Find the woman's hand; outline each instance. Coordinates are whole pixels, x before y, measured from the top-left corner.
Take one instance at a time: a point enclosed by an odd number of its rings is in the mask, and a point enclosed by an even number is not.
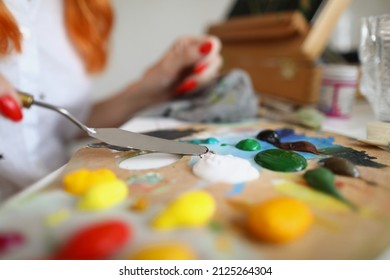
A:
[[[195,90],[200,88],[217,76],[222,63],[222,59],[220,54],[221,46],[219,39],[213,36],[187,36],[177,40],[160,60],[146,71],[140,80],[129,85],[119,93],[108,99],[94,105],[86,124],[92,127],[109,127],[121,125],[136,113],[141,110],[157,104],[171,100],[176,96],[181,96],[189,94]]]
[[[23,116],[21,108],[21,103],[18,97],[17,96],[16,92],[12,85],[0,74],[0,115],[4,116],[4,117],[16,122],[22,120]]]
[[[184,95],[201,87],[217,76],[222,63],[222,58],[220,54],[221,46],[219,39],[213,36],[188,36],[179,38],[159,61],[147,70],[140,81],[140,85],[143,91],[147,94],[161,95],[162,94]]]

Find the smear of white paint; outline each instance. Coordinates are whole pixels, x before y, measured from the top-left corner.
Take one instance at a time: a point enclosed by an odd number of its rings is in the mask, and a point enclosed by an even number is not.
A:
[[[119,167],[123,169],[132,170],[136,170],[155,169],[163,167],[172,164],[177,161],[181,158],[181,156],[172,154],[158,153],[150,153],[141,155],[129,158],[119,163]]]
[[[254,168],[250,163],[250,162],[244,159],[230,155],[218,155],[210,153],[203,156],[193,167],[193,173],[197,176],[208,181],[213,182],[225,182],[234,184],[249,181],[256,179],[260,176],[259,171]]]

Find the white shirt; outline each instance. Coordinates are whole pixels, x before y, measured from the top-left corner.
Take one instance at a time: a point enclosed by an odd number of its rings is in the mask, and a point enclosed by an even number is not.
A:
[[[4,0],[5,4],[17,20],[20,29],[23,35],[22,54],[14,54],[0,59],[0,72],[15,88],[33,95],[36,99],[66,108],[77,118],[83,122],[91,106],[88,97],[90,89],[90,78],[85,71],[81,61],[67,36],[64,21],[63,0]],[[63,165],[67,160],[64,145],[79,132],[78,128],[61,115],[47,109],[33,106],[29,109],[23,109],[24,118],[21,122],[16,123],[4,118],[0,117],[0,153],[3,157],[0,161],[0,198],[11,186],[21,188],[26,187],[43,176]]]

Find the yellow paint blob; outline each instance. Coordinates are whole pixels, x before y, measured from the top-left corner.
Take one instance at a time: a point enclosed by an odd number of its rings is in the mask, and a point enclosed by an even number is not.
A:
[[[180,227],[192,227],[203,226],[208,223],[215,213],[216,205],[214,198],[206,191],[199,190],[186,193],[169,204],[166,209],[156,216],[152,223],[153,227],[157,229],[169,230]]]
[[[111,181],[117,179],[115,174],[111,170],[107,169],[100,169],[94,170],[80,169],[66,175],[63,180],[64,189],[68,192],[75,195],[81,195],[85,193],[87,189],[96,184],[104,182]]]
[[[128,259],[139,260],[192,260],[196,259],[196,255],[190,247],[184,244],[178,243],[166,243],[164,244],[149,245],[143,248],[138,251],[132,256]]]
[[[88,188],[85,193],[80,199],[78,203],[78,209],[83,210],[91,211],[96,210],[102,210],[110,207],[122,201],[127,197],[129,192],[127,186],[124,181],[116,179],[114,180],[98,183]]]
[[[285,197],[277,197],[251,207],[248,214],[247,223],[248,231],[255,237],[266,242],[279,243],[284,243],[295,239],[303,235],[309,228],[313,222],[313,216],[309,207],[302,202],[293,198]]]

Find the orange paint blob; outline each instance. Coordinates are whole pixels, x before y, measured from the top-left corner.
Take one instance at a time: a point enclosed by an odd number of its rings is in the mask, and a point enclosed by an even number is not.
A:
[[[167,242],[169,243],[155,244],[146,246],[137,251],[134,255],[130,257],[130,259],[139,260],[192,260],[196,259],[196,254],[193,252],[192,248],[187,245],[176,242]]]
[[[302,202],[293,198],[285,197],[277,197],[251,207],[248,214],[247,223],[247,227],[249,231],[254,237],[263,241],[274,243],[284,243],[295,239],[303,235],[309,228],[313,221],[313,216],[309,207]]]

